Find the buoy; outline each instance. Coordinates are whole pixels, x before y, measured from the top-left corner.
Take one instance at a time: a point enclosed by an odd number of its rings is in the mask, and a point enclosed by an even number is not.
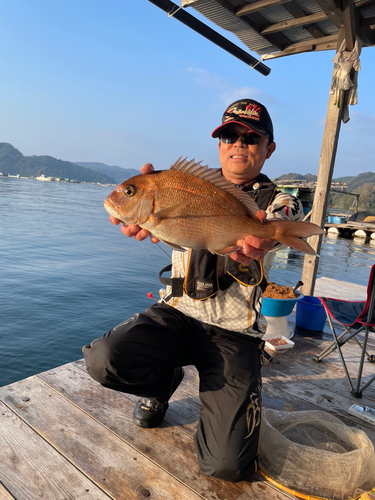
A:
[[[328,229],[328,233],[338,234],[339,232],[339,230],[335,227],[331,227],[329,228]]]
[[[371,239],[375,240],[375,233],[372,233],[370,236]]]
[[[359,238],[366,238],[367,236],[366,232],[362,230],[358,230],[354,232],[354,236],[358,237]]]

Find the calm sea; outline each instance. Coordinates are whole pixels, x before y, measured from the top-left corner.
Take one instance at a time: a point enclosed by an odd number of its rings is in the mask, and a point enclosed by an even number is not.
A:
[[[160,285],[158,278],[158,271],[169,263],[169,247],[160,247],[147,242],[139,243],[122,235],[119,228],[110,224],[102,202],[113,188],[93,185],[44,182],[28,179],[0,177],[0,386],[80,358],[82,345],[88,343],[136,312],[140,312],[153,303],[146,295],[150,292],[157,298]],[[370,269],[375,257],[375,240],[367,244],[358,239],[350,240],[327,235],[324,240],[318,275],[366,285]],[[293,250],[288,249],[277,253],[270,278],[279,283],[294,286],[301,276],[304,256]]]

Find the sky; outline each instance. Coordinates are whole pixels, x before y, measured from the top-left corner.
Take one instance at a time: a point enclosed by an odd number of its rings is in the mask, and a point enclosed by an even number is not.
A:
[[[243,97],[253,98],[266,105],[274,123],[276,150],[262,170],[271,178],[288,173],[317,174],[332,75],[334,50],[290,56],[265,62],[271,69],[270,75],[265,77],[187,27],[146,0],[65,0],[57,2],[49,0],[0,0],[0,142],[10,143],[25,155],[47,155],[73,162],[100,162],[121,167],[139,169],[146,162],[152,162],[156,169],[167,169],[181,156],[203,162],[213,168],[218,168],[218,140],[211,138],[211,133],[221,122],[222,113],[231,102]],[[342,125],[333,178],[375,171],[375,106],[374,91],[375,71],[375,47],[362,49],[358,93],[358,105],[350,107],[350,122]],[[189,7],[190,12],[258,59],[258,55],[250,51],[234,36],[217,28]]]

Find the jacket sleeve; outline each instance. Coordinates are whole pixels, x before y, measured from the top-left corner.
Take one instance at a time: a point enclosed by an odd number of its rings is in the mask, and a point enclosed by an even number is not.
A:
[[[273,201],[266,210],[267,220],[277,219],[298,221],[303,219],[303,207],[301,201],[294,196],[288,193],[278,193],[275,197]],[[264,271],[267,277],[271,267],[273,258],[276,251],[286,248],[286,246],[278,242],[276,242],[272,249],[267,255],[264,260]]]
[[[291,220],[298,221],[303,219],[303,207],[301,201],[297,198],[287,193],[278,193],[272,202],[266,210],[267,220],[272,219]]]

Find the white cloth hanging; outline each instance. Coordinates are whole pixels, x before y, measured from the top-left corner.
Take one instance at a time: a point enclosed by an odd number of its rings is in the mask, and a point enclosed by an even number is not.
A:
[[[332,80],[330,93],[335,96],[335,104],[340,109],[343,107],[342,121],[345,123],[349,121],[349,115],[348,104],[353,105],[357,104],[358,72],[360,69],[360,61],[359,57],[361,52],[362,46],[360,41],[356,35],[354,47],[352,51],[345,50],[346,44],[344,39],[340,47],[333,58],[334,66],[333,76]],[[349,91],[347,102],[344,102],[344,92]],[[352,79],[350,73],[353,68],[355,72]]]

